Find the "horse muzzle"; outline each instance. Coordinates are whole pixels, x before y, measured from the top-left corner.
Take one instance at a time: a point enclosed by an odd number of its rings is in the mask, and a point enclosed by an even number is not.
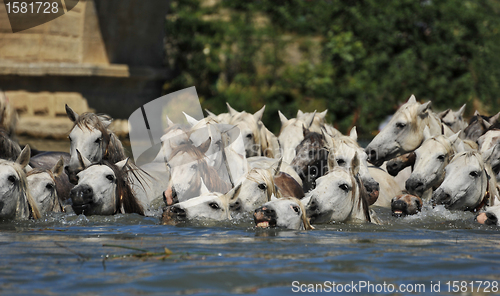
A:
[[[89,210],[93,201],[93,195],[94,197],[93,191],[91,187],[87,185],[78,186],[73,188],[70,192],[70,196],[72,203],[72,207],[76,214],[83,214]]]
[[[421,197],[426,189],[426,181],[420,178],[411,178],[411,177],[405,182],[405,187],[410,194],[415,195]]]
[[[169,221],[185,221],[187,218],[187,214],[185,210],[181,208],[178,204],[167,207],[162,216],[162,222]],[[165,216],[165,221],[164,219]]]
[[[393,202],[391,202],[391,211],[393,216],[396,217],[403,217],[408,215],[408,205],[405,201],[401,200],[397,200]]]
[[[255,210],[254,215],[254,220],[256,227],[263,228],[272,228],[276,227],[277,221],[277,215],[274,209],[270,208],[266,206],[263,206]]]

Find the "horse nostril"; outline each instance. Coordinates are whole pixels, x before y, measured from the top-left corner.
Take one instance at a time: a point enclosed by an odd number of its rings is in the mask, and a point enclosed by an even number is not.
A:
[[[496,225],[498,221],[498,218],[494,214],[487,212],[486,215],[487,216],[487,220],[485,222],[486,224],[491,225]]]
[[[186,214],[186,211],[183,209],[177,206],[172,206],[171,208],[171,212],[176,214],[182,216]]]
[[[274,209],[264,208],[263,209],[266,214],[266,215],[273,216],[277,213],[275,211]]]
[[[91,187],[85,187],[82,191],[82,192],[84,195],[88,195],[92,194],[93,191]]]

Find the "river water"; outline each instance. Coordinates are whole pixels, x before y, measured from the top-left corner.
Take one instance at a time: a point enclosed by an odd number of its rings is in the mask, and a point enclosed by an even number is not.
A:
[[[377,290],[393,295],[421,294],[428,295],[436,291],[452,295],[454,291],[464,291],[463,295],[478,295],[497,294],[500,271],[500,233],[497,227],[476,224],[473,213],[452,212],[439,207],[432,209],[426,208],[416,216],[394,219],[386,209],[375,209],[383,225],[330,224],[317,226],[313,231],[256,230],[251,219],[214,225],[200,223],[165,226],[159,224],[160,212],[149,218],[131,214],[106,217],[53,214],[38,221],[0,222],[0,295],[20,294],[25,295],[141,295],[146,294],[219,295],[242,294],[279,295],[296,294],[295,291],[313,289],[331,292],[334,281],[335,288],[367,294]]]

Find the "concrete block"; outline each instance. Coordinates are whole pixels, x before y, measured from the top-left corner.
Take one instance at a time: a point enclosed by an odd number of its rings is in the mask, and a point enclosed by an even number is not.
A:
[[[81,40],[69,37],[58,36],[44,35],[41,43],[40,54],[40,62],[60,62],[77,63],[81,61]]]

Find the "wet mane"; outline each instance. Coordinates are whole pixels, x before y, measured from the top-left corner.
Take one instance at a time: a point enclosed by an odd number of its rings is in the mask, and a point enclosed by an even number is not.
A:
[[[136,213],[144,216],[144,210],[138,201],[133,190],[130,188],[131,181],[128,176],[127,172],[134,169],[133,167],[127,164],[127,167],[123,169],[119,169],[116,165],[111,163],[107,161],[102,161],[92,165],[105,165],[109,167],[114,173],[116,178],[116,193],[115,198],[116,202],[115,209],[115,213]]]
[[[266,184],[267,190],[266,189],[267,197],[267,201],[271,201],[272,194],[273,195],[277,198],[282,198],[282,195],[278,188],[275,184],[274,179],[274,177],[270,169],[263,169],[253,168],[248,174],[246,178],[251,181],[258,183],[261,183],[262,181]]]
[[[21,149],[18,143],[17,143],[10,138],[9,137],[8,132],[2,129],[0,129],[0,158],[15,161],[20,154],[21,153]]]

